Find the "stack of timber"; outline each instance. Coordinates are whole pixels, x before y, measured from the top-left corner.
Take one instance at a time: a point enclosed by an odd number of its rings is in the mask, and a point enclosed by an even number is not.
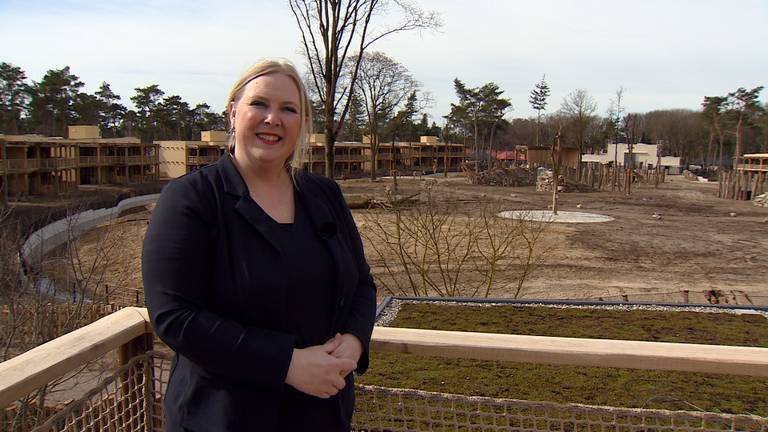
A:
[[[566,178],[562,175],[558,175],[558,192],[589,192],[593,190],[589,185],[573,180]],[[553,174],[551,170],[540,169],[536,179],[536,191],[551,192],[553,189]]]
[[[496,167],[478,172],[463,166],[466,177],[471,184],[491,186],[529,186],[534,184],[534,174],[530,169],[519,167]]]

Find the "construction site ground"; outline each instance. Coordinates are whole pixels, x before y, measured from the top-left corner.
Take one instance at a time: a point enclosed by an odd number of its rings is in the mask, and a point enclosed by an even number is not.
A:
[[[629,197],[622,192],[584,192],[560,194],[559,205],[560,210],[592,213],[614,217],[612,222],[581,224],[554,223],[549,226],[541,243],[542,261],[525,284],[520,296],[524,298],[695,303],[715,302],[743,305],[768,305],[768,208],[754,206],[750,202],[719,199],[715,195],[718,184],[694,182],[679,176],[670,176],[657,189],[651,184],[635,184]],[[546,210],[551,203],[551,193],[536,191],[534,186],[522,187],[477,186],[468,184],[465,178],[453,176],[446,178],[439,175],[434,177],[398,178],[397,197],[414,197],[423,189],[423,182],[435,182],[431,192],[439,200],[448,200],[452,207],[469,211],[478,208],[478,202],[494,201],[495,205],[505,210]],[[110,225],[84,235],[79,241],[85,258],[97,249],[94,244],[107,238],[120,243],[119,255],[110,261],[109,266],[121,270],[111,283],[113,287],[141,288],[140,264],[141,244],[150,214],[146,211],[123,216]],[[356,218],[361,221],[370,203],[385,200],[387,187],[392,190],[392,179],[357,179],[339,181]],[[514,287],[494,287],[492,297],[511,297]],[[390,293],[379,290],[380,298]]]

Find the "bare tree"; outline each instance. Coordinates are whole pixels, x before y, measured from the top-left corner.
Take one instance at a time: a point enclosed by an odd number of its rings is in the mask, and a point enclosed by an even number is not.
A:
[[[618,150],[619,138],[621,133],[620,126],[620,122],[624,108],[622,105],[622,101],[624,90],[623,86],[618,88],[615,93],[616,97],[612,100],[608,111],[608,115],[612,122],[614,131],[614,164],[613,169],[614,173],[612,181],[612,191],[616,190],[618,178]]]
[[[411,76],[406,67],[381,52],[363,53],[355,89],[363,101],[368,121],[368,126],[371,154],[371,179],[376,179],[376,161],[379,145],[379,133],[382,126],[393,114],[396,108],[402,104],[419,86],[418,82]]]
[[[564,100],[561,106],[561,112],[568,117],[575,124],[577,131],[579,155],[578,156],[577,166],[578,178],[581,179],[581,173],[582,155],[584,151],[585,132],[593,120],[593,116],[597,108],[597,104],[585,89],[578,89],[568,95]]]
[[[553,181],[552,188],[553,186],[552,205],[552,215],[558,215],[558,192],[559,180],[562,162],[561,149],[561,127],[554,137],[551,148],[552,171]]]
[[[439,16],[434,12],[425,12],[406,0],[288,0],[302,36],[302,44],[314,86],[317,92],[323,111],[326,153],[326,176],[334,178],[334,146],[349,108],[349,97],[356,83],[361,62],[365,52],[372,44],[385,37],[397,33],[419,29],[432,29],[440,27]],[[377,26],[377,19],[393,6],[401,12],[402,20],[393,25]]]
[[[76,209],[66,219],[67,223],[65,244],[37,260],[28,259],[21,253],[25,238],[20,221],[9,210],[0,210],[0,361],[6,360],[98,319],[112,311],[111,307],[103,303],[96,292],[108,273],[128,273],[128,269],[120,267],[116,262],[119,246],[126,244],[106,227],[88,246],[83,245],[74,228]],[[111,358],[106,357],[82,366],[74,371],[37,389],[17,402],[11,409],[6,411],[10,431],[29,430],[47,419],[46,403],[55,393],[63,391],[81,379],[98,379],[112,364]]]
[[[623,117],[621,125],[625,133],[628,151],[628,158],[625,170],[625,194],[630,196],[631,190],[631,186],[634,176],[634,146],[638,143],[640,138],[639,135],[643,127],[643,116],[639,114],[634,114],[630,113]]]
[[[363,217],[360,232],[370,259],[376,284],[391,295],[489,297],[498,289],[513,289],[515,297],[519,296],[526,281],[540,261],[544,249],[538,246],[548,222],[539,220],[509,219],[497,217],[500,207],[488,202],[477,203],[479,208],[465,211],[453,205],[438,202],[432,191],[434,183],[425,182],[420,205],[408,206],[403,203],[394,203],[381,209],[371,209]]]

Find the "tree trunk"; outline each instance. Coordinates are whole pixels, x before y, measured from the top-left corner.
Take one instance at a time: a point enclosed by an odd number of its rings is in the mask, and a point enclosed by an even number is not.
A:
[[[335,131],[333,125],[333,119],[329,120],[326,120],[325,131],[326,135],[325,146],[325,174],[327,178],[334,179],[334,166],[335,162],[334,147],[336,138]]]
[[[374,139],[371,138],[370,146],[371,154],[370,161],[371,159],[371,169],[370,178],[373,182],[376,178],[376,174],[377,152],[377,146]]]
[[[743,112],[739,117],[737,125],[736,136],[736,147],[734,156],[732,169],[737,169],[740,162],[742,149],[743,122]]]
[[[615,191],[617,185],[618,177],[618,143],[615,143],[613,174],[612,183],[612,191]]]

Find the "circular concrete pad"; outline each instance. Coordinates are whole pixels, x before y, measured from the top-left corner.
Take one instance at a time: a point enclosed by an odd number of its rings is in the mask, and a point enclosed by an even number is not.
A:
[[[513,211],[505,211],[498,214],[498,216],[503,218],[531,220],[547,222],[564,223],[593,223],[614,221],[613,217],[597,214],[580,212],[558,211],[558,215],[553,215],[551,210],[515,210]]]

